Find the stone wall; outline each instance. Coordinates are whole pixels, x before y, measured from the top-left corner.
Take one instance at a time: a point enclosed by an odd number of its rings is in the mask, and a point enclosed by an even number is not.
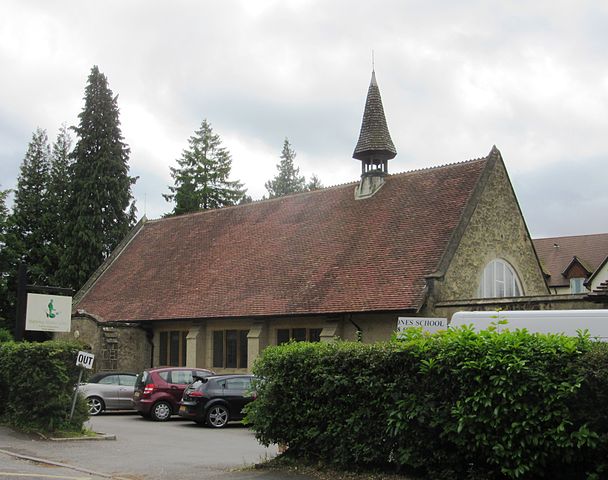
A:
[[[71,333],[55,333],[54,338],[59,339],[75,339],[87,345],[95,356],[93,372],[102,371],[121,371],[140,372],[151,365],[151,345],[144,330],[135,324],[102,323],[90,315],[74,315],[72,319]]]
[[[498,258],[507,261],[517,272],[525,296],[546,295],[548,290],[525,224],[522,217],[505,168],[502,161],[498,161],[490,175],[485,188],[457,247],[443,278],[434,282],[432,298],[429,307],[431,311],[423,312],[432,315],[435,303],[461,299],[473,299],[478,297],[479,283],[485,266],[491,261]]]

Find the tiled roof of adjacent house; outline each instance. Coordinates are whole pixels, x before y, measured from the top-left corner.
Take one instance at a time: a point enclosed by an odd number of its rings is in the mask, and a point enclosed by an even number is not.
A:
[[[374,196],[365,200],[354,200],[355,183],[249,204],[146,222],[104,271],[84,293],[76,307],[107,321],[127,321],[193,318],[243,317],[404,310],[418,309],[424,299],[425,276],[434,273],[469,200],[489,160],[480,159],[452,165],[388,176],[384,185]]]
[[[353,154],[353,158],[361,160],[365,160],[373,156],[379,159],[393,159],[396,155],[396,151],[389,132],[385,116],[380,93],[375,76],[375,72],[372,72],[372,78],[368,90],[359,138]]]
[[[608,255],[608,233],[599,234],[572,236],[542,238],[533,240],[538,256],[543,266],[543,270],[550,275],[548,282],[549,287],[569,286],[569,280],[562,275],[570,265],[575,256],[583,268],[594,272]]]

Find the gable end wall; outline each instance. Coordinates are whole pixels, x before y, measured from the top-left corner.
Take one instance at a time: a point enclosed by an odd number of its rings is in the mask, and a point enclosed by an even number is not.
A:
[[[432,303],[454,300],[470,299],[478,297],[478,288],[483,270],[490,261],[496,258],[504,259],[513,266],[517,273],[522,286],[524,295],[546,295],[548,291],[523,218],[521,214],[505,168],[502,161],[498,161],[490,175],[476,207],[457,247],[443,279],[435,281]]]

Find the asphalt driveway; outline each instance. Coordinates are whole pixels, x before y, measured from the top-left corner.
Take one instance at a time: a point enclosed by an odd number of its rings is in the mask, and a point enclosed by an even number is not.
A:
[[[92,418],[89,423],[94,431],[116,435],[116,440],[61,442],[44,441],[17,434],[5,428],[0,428],[0,478],[20,478],[50,478],[117,478],[139,480],[182,479],[207,479],[228,480],[296,478],[291,475],[255,470],[243,470],[248,466],[261,462],[278,454],[276,447],[266,448],[258,443],[252,432],[238,424],[230,424],[224,429],[217,430],[198,426],[193,422],[177,418],[161,423],[149,421],[131,413],[105,414]],[[56,466],[25,462],[23,456],[43,459],[62,465]],[[23,457],[10,456],[8,452],[18,454]],[[75,468],[70,474],[70,466]]]

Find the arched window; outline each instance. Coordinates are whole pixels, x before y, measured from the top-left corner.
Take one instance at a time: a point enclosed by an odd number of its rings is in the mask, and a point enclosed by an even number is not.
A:
[[[494,298],[522,296],[522,289],[516,273],[509,263],[500,259],[496,259],[487,264],[483,272],[481,279],[478,293],[480,298]]]

